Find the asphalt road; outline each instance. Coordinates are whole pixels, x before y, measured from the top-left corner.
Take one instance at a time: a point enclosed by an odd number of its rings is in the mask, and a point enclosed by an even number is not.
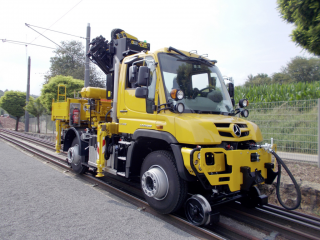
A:
[[[144,212],[139,212],[136,207],[121,200],[108,193],[93,187],[78,179],[73,175],[54,168],[22,152],[0,140],[0,239],[116,239],[197,239],[192,236]]]

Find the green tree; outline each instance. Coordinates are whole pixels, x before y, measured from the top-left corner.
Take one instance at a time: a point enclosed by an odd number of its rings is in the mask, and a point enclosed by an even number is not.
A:
[[[320,77],[320,59],[318,58],[311,58],[309,59],[302,57],[297,56],[291,60],[283,70],[283,73],[288,75],[290,78],[292,83],[293,82],[308,82],[319,81]]]
[[[319,0],[277,0],[279,10],[282,18],[289,23],[293,23],[296,27],[292,32],[291,37],[293,41],[303,48],[316,55],[320,57],[320,4]]]
[[[84,47],[81,42],[75,41],[62,41],[60,45],[62,48],[58,47],[55,51],[54,49],[55,56],[50,58],[51,66],[46,76],[45,74],[45,80],[44,84],[47,84],[51,78],[60,75],[67,76],[71,76],[76,79],[84,80],[85,66],[85,54]],[[104,81],[105,78],[101,71],[100,71],[92,64],[90,64],[90,80],[89,85],[93,87],[105,87]]]
[[[245,86],[248,87],[252,86],[267,85],[271,83],[271,78],[267,75],[269,74],[261,73],[260,73],[255,76],[251,75],[253,74],[248,75],[248,77],[245,83]]]
[[[287,73],[283,72],[277,72],[279,73],[274,73],[272,76],[272,83],[281,84],[283,84],[291,82],[290,74],[289,76]]]
[[[74,79],[70,76],[65,76],[57,75],[59,76],[52,77],[49,82],[49,83],[44,85],[41,90],[41,94],[40,98],[41,102],[45,107],[50,114],[52,110],[52,99],[55,99],[57,102],[57,96],[58,84],[62,84],[66,85],[67,93],[67,97],[72,98],[74,97],[74,91],[78,92],[79,91],[84,87],[84,81],[78,79]]]
[[[17,132],[20,117],[22,117],[25,113],[24,106],[25,108],[26,102],[26,93],[18,91],[6,91],[4,95],[0,99],[0,107],[4,109],[6,111],[11,115],[15,117],[16,117],[16,125],[15,129]]]
[[[33,97],[30,97],[29,101],[25,108],[28,112],[29,113],[33,115],[37,118],[37,122],[38,130],[37,132],[40,133],[39,121],[39,117],[45,113],[46,111],[46,109],[42,104],[39,97],[35,101]]]

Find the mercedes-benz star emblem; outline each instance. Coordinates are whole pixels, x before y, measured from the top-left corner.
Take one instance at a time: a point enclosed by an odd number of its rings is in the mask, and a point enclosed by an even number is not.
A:
[[[241,131],[239,126],[235,124],[234,124],[233,128],[234,134],[238,137],[242,136],[241,135]]]

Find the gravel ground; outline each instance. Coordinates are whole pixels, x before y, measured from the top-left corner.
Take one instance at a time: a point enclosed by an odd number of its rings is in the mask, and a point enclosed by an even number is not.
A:
[[[304,162],[299,162],[295,161],[283,160],[296,180],[299,185],[303,187],[302,190],[300,186],[300,190],[302,191],[302,202],[299,208],[294,211],[296,211],[320,217],[320,209],[316,202],[313,201],[317,198],[315,192],[319,192],[320,186],[320,169],[316,163]],[[289,176],[282,166],[281,177],[281,183],[292,185],[293,184]],[[291,193],[294,195],[287,197],[290,199],[295,199],[296,195],[296,192],[293,187],[291,190],[281,190],[281,197],[286,198],[286,195]],[[272,190],[273,194],[269,198],[269,203],[281,206],[276,198],[275,193],[275,189]],[[269,195],[271,193],[267,191],[265,194]],[[275,171],[278,171],[277,167],[275,167]],[[277,178],[274,183],[275,184]]]
[[[320,169],[317,164],[313,163],[305,162],[301,162],[285,160],[285,163],[294,177],[296,178],[297,182],[302,181],[306,181],[318,184],[320,184]],[[283,167],[281,172],[283,177],[287,178],[289,177]],[[276,169],[277,171],[277,166]]]
[[[43,162],[36,160],[12,147],[0,140],[0,174],[1,178],[0,185],[0,239],[98,239],[197,239],[192,236],[162,221],[147,213],[138,211],[136,207],[121,200],[101,190],[95,188],[81,181],[70,173],[63,174],[61,170],[54,169]]]

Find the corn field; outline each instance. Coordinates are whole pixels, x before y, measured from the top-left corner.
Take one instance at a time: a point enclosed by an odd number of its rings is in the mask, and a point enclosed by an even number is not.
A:
[[[269,102],[288,101],[292,101],[307,100],[316,99],[320,98],[320,81],[308,83],[301,82],[281,85],[277,84],[265,85],[248,87],[240,86],[235,87],[235,103],[239,102],[239,100],[244,98],[248,99],[250,103]]]

